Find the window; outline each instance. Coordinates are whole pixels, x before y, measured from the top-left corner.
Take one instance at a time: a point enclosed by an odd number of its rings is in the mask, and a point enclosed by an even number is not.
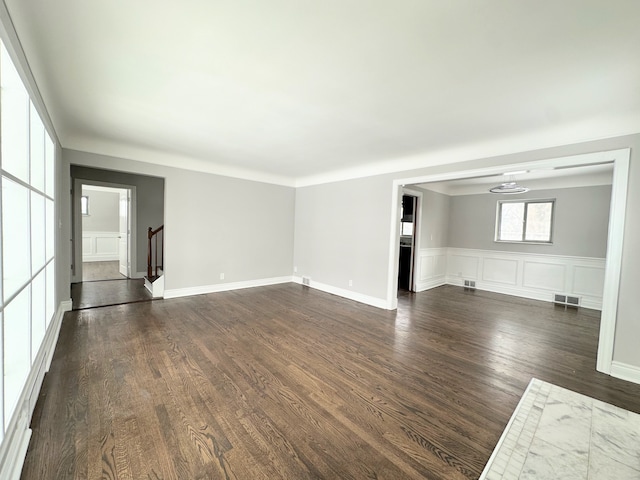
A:
[[[23,414],[19,406],[19,401],[36,360],[44,357],[43,340],[55,312],[55,261],[54,257],[55,233],[55,157],[55,145],[37,111],[6,48],[0,40],[0,157],[0,232],[3,238],[0,247],[0,452],[5,446],[2,441],[7,441],[6,431],[13,418]]]
[[[85,215],[89,215],[89,197],[87,196],[81,196],[81,214],[87,216]]]
[[[506,242],[545,243],[552,244],[552,228],[555,200],[528,200],[526,201],[499,201],[497,210],[496,241]]]

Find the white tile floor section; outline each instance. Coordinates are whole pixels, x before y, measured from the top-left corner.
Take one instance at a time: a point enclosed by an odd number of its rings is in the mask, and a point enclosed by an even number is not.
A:
[[[532,379],[479,480],[519,479],[616,480],[640,479],[640,415],[536,379]]]

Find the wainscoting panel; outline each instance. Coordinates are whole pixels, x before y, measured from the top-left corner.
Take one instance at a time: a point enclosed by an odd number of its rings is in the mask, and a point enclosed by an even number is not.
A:
[[[580,305],[586,308],[601,310],[604,284],[605,259],[567,256],[530,254],[470,249],[449,248],[437,250],[446,250],[446,277],[444,283],[463,286],[465,280],[475,280],[477,289],[547,301],[553,301],[553,293],[580,297]]]
[[[523,286],[530,288],[561,293],[565,290],[567,264],[558,263],[558,261],[552,262],[524,259],[524,267]]]
[[[429,249],[421,249],[419,252],[418,266],[416,274],[417,283],[416,287],[416,291],[420,292],[438,286],[446,284],[447,248],[431,248]]]
[[[482,264],[482,280],[486,281],[510,285],[517,285],[518,275],[518,260],[513,259],[509,259],[489,257],[484,257]]]
[[[573,270],[573,291],[577,294],[587,296],[601,296],[604,288],[604,276],[602,268],[579,265],[574,265]]]
[[[475,280],[479,278],[479,265],[482,258],[481,256],[468,254],[464,254],[456,252],[452,252],[450,248],[447,260],[447,277],[451,271],[453,272],[462,279],[471,279]]]
[[[84,231],[82,234],[83,258],[83,262],[100,261],[114,261],[119,259],[119,232],[104,232]]]

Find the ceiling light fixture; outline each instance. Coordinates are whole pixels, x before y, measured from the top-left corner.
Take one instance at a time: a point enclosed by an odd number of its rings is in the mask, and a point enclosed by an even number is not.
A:
[[[490,188],[489,192],[496,194],[519,194],[528,192],[529,188],[519,185],[515,180],[514,176],[513,176],[515,172],[511,172],[509,175],[510,177],[508,181],[497,186]],[[523,171],[519,173],[524,173]]]
[[[519,194],[524,193],[529,191],[529,188],[520,185],[515,182],[507,182],[500,185],[494,187],[489,190],[491,193],[500,194]]]

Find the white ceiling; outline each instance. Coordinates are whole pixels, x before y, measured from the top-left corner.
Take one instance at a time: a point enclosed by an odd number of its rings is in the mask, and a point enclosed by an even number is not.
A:
[[[585,166],[567,167],[556,169],[551,168],[513,172],[506,172],[502,175],[490,175],[479,177],[465,178],[439,182],[424,183],[416,185],[421,188],[452,196],[478,194],[488,194],[490,188],[506,182],[513,181],[528,188],[532,191],[551,189],[559,189],[603,185],[611,185],[613,178],[613,163]]]
[[[636,0],[451,0],[273,0],[269,1],[159,0],[4,0],[63,147],[286,184],[298,184],[333,175],[357,176],[363,172],[377,173],[570,143],[640,131],[640,3]]]

